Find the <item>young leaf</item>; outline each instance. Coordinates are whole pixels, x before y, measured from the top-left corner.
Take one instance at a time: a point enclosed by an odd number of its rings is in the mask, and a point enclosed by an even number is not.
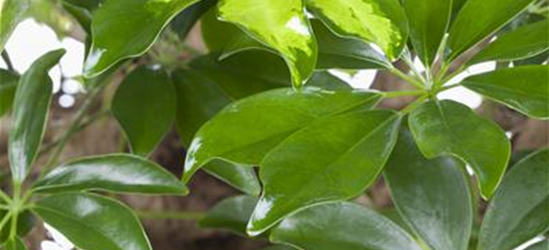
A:
[[[30,6],[30,0],[5,0],[0,3],[0,52],[4,51],[4,46],[13,32],[17,25],[23,18]]]
[[[383,250],[420,250],[422,249],[415,240],[402,229],[386,218],[371,210],[356,204],[350,203],[330,203],[311,207],[292,215],[281,222],[272,232],[270,238],[272,242],[289,244],[300,249],[329,250],[364,250],[368,249]]]
[[[433,101],[425,103],[411,113],[409,117],[409,126],[422,153],[430,159],[443,155],[452,155],[461,159],[470,165],[477,176],[482,196],[487,199],[491,197],[498,186],[505,171],[510,155],[510,143],[505,134],[497,125],[490,121],[476,115],[473,111],[463,104],[445,100],[446,101]]]
[[[448,41],[448,51],[447,62],[452,60],[490,35],[498,30],[525,9],[533,0],[467,0],[459,13],[450,30]]]
[[[121,154],[116,154],[80,159],[66,164],[55,169],[34,185],[33,191],[47,193],[86,190],[101,190],[114,192],[153,194],[168,194],[183,195],[189,192],[185,186],[173,175],[158,165],[143,158],[131,155]]]
[[[65,50],[57,50],[45,54],[32,64],[28,71],[22,76],[19,82],[14,102],[13,117],[13,124],[9,136],[9,158],[11,171],[14,182],[20,183],[25,179],[29,172],[35,159],[42,141],[42,137],[46,126],[46,120],[48,113],[53,90],[52,82],[48,74],[49,70],[58,63],[61,57],[65,54]]]
[[[549,119],[549,66],[545,65],[537,65],[533,66],[526,66],[503,69],[469,77],[463,80],[462,85],[476,92],[489,98],[502,103],[531,117],[541,119]]]
[[[336,35],[325,26],[325,25],[318,21],[312,21],[312,26],[318,42],[319,51],[317,68],[322,69],[330,69],[334,68],[343,69],[385,68],[389,68],[392,67],[387,58],[373,49],[369,44],[363,41],[356,39],[343,38]]]
[[[355,0],[351,1],[345,0],[306,0],[308,9],[331,29],[341,36],[353,37],[377,44],[385,53],[390,60],[394,60],[399,57],[406,43],[408,32],[406,15],[398,0]]]
[[[404,0],[403,3],[410,25],[410,37],[413,45],[419,57],[425,65],[431,65],[435,59],[443,38],[446,33],[450,20],[452,9],[452,0]]]
[[[213,159],[221,159],[231,162],[247,165],[257,165],[269,151],[294,132],[318,119],[358,108],[368,109],[374,106],[380,99],[380,95],[375,93],[352,90],[332,91],[326,91],[312,87],[297,91],[287,88],[268,91],[243,99],[229,105],[203,126],[197,133],[191,145],[186,159],[183,179],[186,183],[197,170]]]
[[[141,156],[148,156],[162,140],[171,127],[175,117],[176,107],[176,99],[174,87],[168,76],[163,71],[150,69],[144,66],[135,70],[129,75],[125,79],[119,87],[113,99],[111,109],[113,114],[123,129],[129,141],[132,152]]]
[[[24,242],[19,237],[15,237],[15,238],[9,240],[5,245],[6,250],[27,250],[27,248]]]
[[[264,184],[264,191],[255,209],[247,229],[249,235],[255,236],[264,232],[288,215],[304,208],[323,202],[348,199],[357,196],[373,183],[382,169],[393,148],[397,138],[400,119],[393,111],[361,111],[352,112],[323,119],[304,128],[289,137],[268,153],[261,163],[260,174],[261,179]]]
[[[505,177],[500,187],[489,205],[481,228],[479,245],[478,249],[487,250],[511,250],[531,239],[549,230],[549,215],[548,211],[549,203],[549,149],[543,149],[534,153],[522,160],[513,167]]]
[[[93,42],[85,64],[85,78],[91,78],[96,77],[124,59],[139,56],[146,52],[159,35],[162,30],[176,14],[198,0],[164,0],[160,1],[138,0],[116,0],[114,1],[106,1],[94,12],[92,26]]]
[[[549,21],[544,20],[532,24],[526,25],[498,36],[497,40],[491,43],[472,58],[468,63],[469,65],[489,61],[512,61],[530,58],[539,54],[549,49],[549,27]]]
[[[304,12],[304,7],[301,1],[287,0],[264,0],[260,1],[250,0],[221,0],[219,3],[219,16],[221,20],[236,24],[257,40],[281,54],[288,65],[292,76],[292,82],[295,87],[299,87],[305,83],[307,79],[311,76],[315,67],[317,59],[317,44],[308,20]]]
[[[77,193],[64,193],[46,197],[46,198],[37,202],[33,209],[45,222],[63,234],[69,240],[76,245],[78,249],[98,249],[121,250],[152,250],[150,244],[138,219],[128,207],[112,199],[93,194]]]
[[[246,235],[246,226],[249,220],[255,206],[257,204],[258,198],[250,196],[236,196],[223,200],[210,210],[204,218],[199,221],[199,226],[203,228],[216,229],[225,229],[239,234]]]
[[[11,72],[6,70],[0,69],[0,118],[12,109],[13,103],[17,86],[19,80],[19,76]]]
[[[402,126],[397,143],[387,163],[384,173],[385,178],[390,188],[394,202],[407,223],[421,239],[429,245],[431,250],[467,250],[473,219],[473,208],[468,184],[468,180],[463,172],[465,165],[460,161],[450,156],[444,156],[429,160],[422,155],[417,146],[410,131]]]

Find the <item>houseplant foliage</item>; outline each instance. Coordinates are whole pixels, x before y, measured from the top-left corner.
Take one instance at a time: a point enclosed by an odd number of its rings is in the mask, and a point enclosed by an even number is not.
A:
[[[543,240],[527,249],[545,249],[549,227],[549,149],[539,149],[510,166],[511,144],[502,128],[458,101],[438,100],[437,95],[460,85],[533,119],[549,120],[549,89],[547,1],[528,0],[225,0],[88,0],[63,0],[63,6],[87,32],[87,54],[83,79],[89,96],[82,112],[119,69],[132,69],[115,93],[110,114],[118,121],[129,143],[131,153],[92,156],[59,164],[57,159],[68,139],[84,121],[79,115],[38,177],[29,176],[39,154],[52,96],[52,83],[47,72],[58,63],[65,51],[55,50],[39,58],[27,72],[0,71],[0,115],[11,115],[9,153],[12,192],[0,192],[0,240],[6,250],[25,249],[23,238],[38,218],[60,231],[80,249],[146,250],[152,248],[133,210],[103,193],[130,193],[154,195],[187,195],[186,185],[201,168],[245,194],[222,201],[198,223],[205,228],[227,229],[248,237],[267,238],[276,245],[267,249],[362,250],[428,249],[433,250],[510,250],[541,235]],[[353,89],[328,73],[326,69],[376,69],[393,74],[409,84],[409,91],[380,92]],[[165,40],[165,34],[177,34],[180,42],[199,19],[209,52],[181,61],[150,50]],[[182,178],[178,178],[147,158],[174,124],[187,154]],[[383,176],[399,214],[396,221],[373,209],[351,202]],[[27,0],[6,0],[0,3],[0,51],[31,3]],[[470,66],[487,61],[498,61],[497,70],[467,77],[455,85],[449,82]],[[401,111],[378,108],[382,100],[410,95],[416,99]],[[478,196],[489,204],[482,221],[477,214]],[[411,63],[413,54],[419,58],[425,71]],[[133,68],[131,58],[146,58]],[[397,66],[397,61],[408,65],[409,73]],[[480,224],[478,235],[472,232]]]

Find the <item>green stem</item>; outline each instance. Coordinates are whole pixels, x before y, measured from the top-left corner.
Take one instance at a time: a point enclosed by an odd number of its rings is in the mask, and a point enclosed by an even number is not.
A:
[[[177,220],[198,220],[202,219],[205,215],[205,213],[199,212],[186,212],[184,211],[180,212],[158,211],[136,211],[137,215],[141,218],[146,219],[155,219],[166,220],[170,219]]]
[[[1,190],[0,191],[0,199],[4,200],[7,203],[11,203],[12,201],[12,200],[6,193]]]
[[[402,58],[403,60],[411,70],[418,79],[423,82],[426,82],[426,78],[418,71],[413,62],[411,58],[410,54],[408,50],[407,49]]]
[[[451,80],[458,75],[463,72],[467,69],[467,67],[464,63],[464,65],[460,66],[460,68],[459,68],[450,74],[444,77],[441,81],[442,83],[446,83]]]
[[[15,72],[15,69],[12,63],[9,55],[7,51],[5,50],[3,50],[1,54],[1,56],[4,61],[5,62],[8,69],[9,70]]]
[[[390,71],[397,76],[411,84],[420,89],[425,89],[425,87],[421,82],[396,68],[391,68]]]
[[[403,109],[399,112],[401,116],[404,116],[414,110],[422,104],[423,104],[425,100],[429,98],[429,95],[424,95],[420,97],[405,108]]]
[[[401,91],[387,92],[383,92],[383,98],[392,98],[404,96],[415,96],[427,93],[423,90],[412,90],[410,91]]]
[[[7,214],[5,216],[0,222],[0,230],[4,231],[3,230],[4,228],[8,222],[11,217],[12,213],[13,213],[12,210],[9,210]]]

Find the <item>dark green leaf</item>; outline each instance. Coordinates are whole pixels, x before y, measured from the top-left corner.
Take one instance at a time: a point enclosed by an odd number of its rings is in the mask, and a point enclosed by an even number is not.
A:
[[[522,160],[513,167],[505,177],[499,189],[492,200],[485,215],[481,230],[480,236],[479,249],[486,250],[510,250],[541,234],[549,229],[549,215],[548,211],[549,203],[549,149],[544,149],[534,153]]]
[[[131,155],[120,154],[116,154],[80,159],[66,164],[55,169],[36,184],[33,190],[46,193],[87,190],[102,190],[114,192],[154,194],[168,194],[185,195],[188,191],[186,188],[175,176],[168,172],[160,166],[143,158]]]
[[[162,70],[155,70],[145,67],[140,67],[132,72],[120,85],[114,97],[111,109],[114,116],[118,121],[123,129],[129,141],[133,153],[143,156],[149,155],[162,140],[171,127],[175,117],[176,107],[176,97],[174,87],[168,76]]]
[[[258,178],[254,169],[244,166],[227,162],[220,160],[214,160],[204,166],[204,170],[209,174],[226,183],[238,189],[247,194],[254,196],[259,196],[261,190],[261,186],[259,182]]]
[[[65,2],[78,7],[86,9],[90,11],[96,10],[96,9],[100,7],[100,5],[104,3],[107,0],[62,0]]]
[[[498,30],[525,9],[533,0],[467,0],[458,15],[449,32],[448,44],[448,56],[447,60],[452,60],[490,35]]]
[[[549,240],[545,240],[540,242],[539,242],[528,247],[526,250],[545,250],[549,249]]]
[[[246,226],[256,204],[258,200],[258,198],[250,196],[236,196],[223,200],[210,210],[204,218],[199,221],[199,225],[204,228],[228,230],[239,234],[246,235]]]
[[[19,81],[19,76],[11,72],[6,70],[0,69],[0,118],[11,110],[12,108],[18,81]]]
[[[65,193],[50,196],[37,202],[33,209],[44,221],[60,232],[65,236],[80,249],[137,250],[152,250],[150,244],[138,219],[128,207],[114,200],[97,195],[81,193]]]
[[[473,64],[488,61],[511,61],[529,58],[537,55],[549,49],[549,27],[549,21],[545,20],[524,26],[499,36],[498,36],[497,40],[491,43],[472,58],[469,62],[469,64]]]
[[[326,91],[316,88],[308,88],[298,91],[286,88],[261,93],[231,104],[220,112],[199,130],[190,147],[185,164],[184,180],[188,181],[193,174],[201,167],[213,159],[221,159],[246,165],[257,165],[265,155],[274,147],[291,134],[318,119],[357,108],[372,108],[380,99],[380,94],[352,90],[332,91]]]
[[[139,56],[146,52],[159,35],[162,30],[170,21],[178,13],[196,1],[197,0],[171,0],[153,1],[145,0],[115,1],[105,1],[98,10],[94,12],[92,25],[93,41],[92,47],[85,64],[85,76],[88,78],[96,77],[124,59]]]
[[[262,233],[290,214],[301,209],[323,202],[348,199],[357,196],[376,180],[392,150],[397,138],[400,120],[398,115],[390,111],[359,111],[335,116],[320,120],[302,129],[289,137],[269,152],[260,164],[260,177],[264,185],[264,191],[253,214],[247,229],[249,235],[255,236]]]
[[[301,1],[288,0],[284,1],[278,0],[264,0],[260,1],[250,0],[230,1],[232,0],[221,0],[219,4],[219,17],[221,20],[233,23],[239,26],[255,39],[276,51],[284,58],[290,70],[292,77],[292,82],[295,87],[302,86],[312,74],[316,64],[317,58],[317,44],[308,20],[303,10],[304,7]]]
[[[275,246],[271,246],[261,249],[264,250],[295,250],[297,249],[289,246],[279,245],[273,245]]]
[[[452,0],[403,0],[403,4],[409,20],[410,28],[410,37],[413,45],[419,57],[425,65],[430,66],[435,59],[443,38],[446,33],[450,20],[452,9]]]
[[[3,0],[0,4],[0,52],[2,52],[6,43],[19,22],[23,19],[26,12],[30,6],[30,0]]]
[[[463,173],[465,166],[462,162],[450,156],[444,156],[429,160],[424,157],[419,150],[409,130],[403,126],[400,132],[398,141],[388,161],[385,170],[385,179],[390,187],[393,199],[399,211],[416,234],[427,243],[432,250],[467,250],[473,220],[473,210],[466,173]]]
[[[65,50],[57,50],[48,53],[41,57],[31,65],[30,69],[22,76],[18,85],[14,102],[13,115],[13,122],[9,137],[9,152],[10,168],[14,182],[21,183],[27,176],[31,168],[42,141],[42,137],[46,126],[46,120],[48,113],[53,90],[52,82],[48,74],[49,70],[58,63],[61,57],[65,54]]]
[[[409,125],[412,132],[422,153],[429,159],[444,155],[452,155],[461,159],[470,165],[477,176],[482,196],[487,199],[491,197],[498,186],[505,171],[510,155],[510,143],[506,136],[504,131],[492,122],[478,116],[469,108],[462,104],[447,100],[443,101],[432,101],[425,103],[409,115]]]
[[[273,231],[271,235],[271,240],[277,243],[288,243],[301,249],[314,250],[401,250],[420,250],[422,249],[414,240],[410,235],[391,221],[371,210],[352,203],[332,203],[311,207],[295,214],[283,220]]]
[[[6,250],[27,250],[27,247],[26,247],[24,242],[18,237],[14,238],[16,239],[10,239],[6,244]]]
[[[308,9],[316,16],[320,18],[330,29],[342,36],[353,37],[358,38],[367,42],[372,42],[378,45],[385,53],[389,59],[394,60],[399,57],[406,43],[408,32],[406,15],[398,0],[363,0],[359,1],[337,0],[306,0]]]
[[[202,16],[205,13],[214,6],[217,2],[217,0],[202,0],[192,5],[177,15],[171,23],[170,25],[173,30],[176,31],[181,38],[185,38],[197,22]]]
[[[36,217],[28,210],[26,210],[18,214],[17,223],[17,236],[22,237],[26,236],[32,229],[35,225],[36,221]],[[9,239],[11,222],[12,219],[10,218],[4,228],[1,229],[0,234],[0,244],[7,241]],[[4,219],[7,214],[7,211],[3,210],[0,213],[0,219]]]
[[[312,21],[312,26],[318,41],[319,53],[317,68],[324,69],[330,69],[334,68],[345,69],[383,68],[390,68],[391,64],[385,57],[376,51],[367,43],[357,39],[352,39],[340,37],[336,35],[323,24],[319,21]]]
[[[500,102],[529,116],[540,119],[549,119],[549,66],[545,65],[538,65],[534,66],[526,66],[503,69],[469,77],[463,80],[462,85],[476,92],[496,101]]]

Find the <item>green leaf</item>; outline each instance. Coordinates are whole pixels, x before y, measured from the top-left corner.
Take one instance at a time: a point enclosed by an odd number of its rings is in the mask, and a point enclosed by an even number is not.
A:
[[[384,173],[385,178],[390,188],[395,205],[406,221],[418,236],[426,242],[432,250],[467,250],[473,220],[473,208],[466,173],[463,173],[465,166],[462,162],[450,156],[444,156],[429,160],[424,157],[419,150],[410,131],[403,126],[400,132],[398,141],[387,163]]]
[[[201,0],[184,10],[176,16],[173,20],[170,25],[171,29],[177,32],[177,33],[181,38],[185,38],[201,17],[205,13],[213,7],[217,2],[217,0]]]
[[[0,2],[0,52],[2,52],[6,43],[19,22],[23,19],[26,12],[30,6],[30,0],[4,0]]]
[[[528,247],[526,250],[545,250],[549,249],[549,240],[545,240],[540,242],[539,242]]]
[[[228,230],[242,235],[246,235],[246,226],[256,204],[258,200],[258,198],[250,196],[236,196],[223,200],[210,210],[204,218],[199,221],[199,226],[203,228]]]
[[[16,74],[6,70],[0,69],[0,118],[11,110],[12,108],[18,81],[19,81],[19,76]]]
[[[142,156],[147,156],[156,148],[170,129],[175,118],[176,106],[176,97],[174,87],[168,76],[161,70],[154,70],[144,66],[135,70],[126,77],[119,87],[113,99],[111,109],[113,114],[123,129],[129,141],[132,152]]]
[[[425,65],[430,66],[435,59],[443,38],[448,28],[452,11],[452,0],[404,0],[403,3],[409,22],[410,28],[410,37],[413,45],[419,57]]]
[[[77,193],[65,193],[49,196],[37,202],[33,209],[44,221],[60,232],[65,236],[80,249],[98,249],[121,250],[152,250],[150,244],[138,219],[128,207],[112,199],[93,194]]]
[[[38,192],[47,193],[88,190],[102,190],[112,192],[154,194],[168,194],[183,195],[189,193],[186,188],[175,176],[156,164],[143,158],[131,155],[123,154],[114,154],[80,159],[63,165],[55,169],[34,185],[33,190]]]
[[[78,7],[86,9],[90,11],[96,10],[98,8],[105,2],[107,1],[105,0],[62,0],[65,2]]]
[[[296,91],[287,88],[268,91],[243,99],[229,105],[208,122],[197,132],[191,145],[186,159],[183,180],[187,183],[191,176],[201,167],[213,159],[221,159],[231,162],[246,165],[257,165],[268,152],[291,134],[318,119],[362,107],[366,109],[375,105],[379,100],[381,96],[375,93],[352,90],[332,91],[326,91],[312,87]]]
[[[27,248],[24,242],[19,237],[15,237],[17,238],[11,239],[5,244],[6,250],[27,250]]]
[[[422,153],[430,159],[443,155],[452,155],[457,157],[469,164],[477,176],[482,196],[487,199],[491,197],[498,186],[505,171],[510,155],[510,143],[506,136],[504,131],[491,121],[478,116],[469,108],[462,104],[446,100],[444,101],[432,101],[425,103],[411,113],[409,117],[409,125],[412,132]]]
[[[273,245],[275,246],[271,246],[261,249],[264,250],[295,250],[297,249],[289,246],[279,245]]]
[[[549,49],[549,27],[549,21],[546,20],[527,25],[503,34],[497,38],[497,40],[491,43],[472,58],[469,62],[470,65],[487,61],[511,61],[525,59],[538,55]]]
[[[20,183],[25,179],[29,172],[35,159],[40,146],[46,125],[46,120],[53,91],[52,82],[48,74],[49,70],[58,63],[61,57],[65,54],[65,50],[57,50],[45,54],[32,64],[28,71],[21,78],[16,93],[14,103],[12,128],[9,135],[9,158],[11,171],[14,182]]]
[[[449,62],[490,35],[498,30],[525,9],[533,0],[467,0],[458,15],[449,32],[447,58]]]
[[[288,215],[305,208],[322,202],[344,200],[357,196],[376,180],[392,150],[397,138],[400,119],[396,113],[389,111],[359,111],[335,116],[320,120],[302,129],[289,137],[269,152],[260,165],[260,177],[264,186],[264,191],[255,209],[247,229],[249,235],[255,236],[264,232]]]
[[[317,44],[308,20],[304,13],[303,6],[301,1],[288,0],[264,0],[260,1],[250,0],[221,0],[218,5],[219,17],[220,19],[237,25],[244,30],[255,39],[276,51],[284,58],[290,70],[292,77],[292,82],[295,87],[299,87],[305,83],[307,79],[311,76],[315,67],[317,59]]]
[[[197,0],[164,0],[160,1],[142,0],[133,0],[131,1],[106,1],[94,12],[92,25],[93,43],[85,64],[85,70],[84,77],[89,78],[96,77],[124,59],[140,56],[145,53],[157,38],[164,27],[181,11]]]
[[[406,15],[398,0],[306,0],[308,9],[331,29],[341,36],[353,37],[377,44],[385,53],[390,60],[394,60],[398,58],[406,44],[408,32]]]
[[[549,66],[545,65],[537,65],[533,66],[525,66],[503,69],[469,77],[463,80],[462,85],[478,93],[496,101],[502,103],[531,117],[541,119],[549,119]]]
[[[28,210],[19,213],[17,220],[17,236],[22,237],[26,236],[34,227],[36,222],[36,217]],[[10,235],[12,216],[5,225],[0,232],[0,244],[6,242],[9,238]],[[5,210],[0,210],[0,219],[4,219],[8,212]]]
[[[343,69],[354,69],[377,68],[388,68],[392,67],[390,62],[381,54],[376,51],[366,42],[356,39],[343,38],[336,35],[325,26],[325,25],[318,21],[312,21],[312,26],[318,42],[319,51],[317,68],[322,69],[330,69],[334,68]]]
[[[297,213],[285,219],[275,228],[271,234],[271,241],[278,243],[285,243],[303,249],[326,250],[368,250],[372,249],[379,250],[421,250],[422,248],[415,242],[413,238],[402,229],[386,218],[371,210],[353,203],[330,203],[312,207]]]
[[[489,205],[481,228],[479,245],[478,249],[487,250],[510,250],[543,233],[549,230],[549,215],[548,211],[549,203],[549,149],[543,149],[534,153],[522,160],[513,167],[505,177],[499,189]]]

